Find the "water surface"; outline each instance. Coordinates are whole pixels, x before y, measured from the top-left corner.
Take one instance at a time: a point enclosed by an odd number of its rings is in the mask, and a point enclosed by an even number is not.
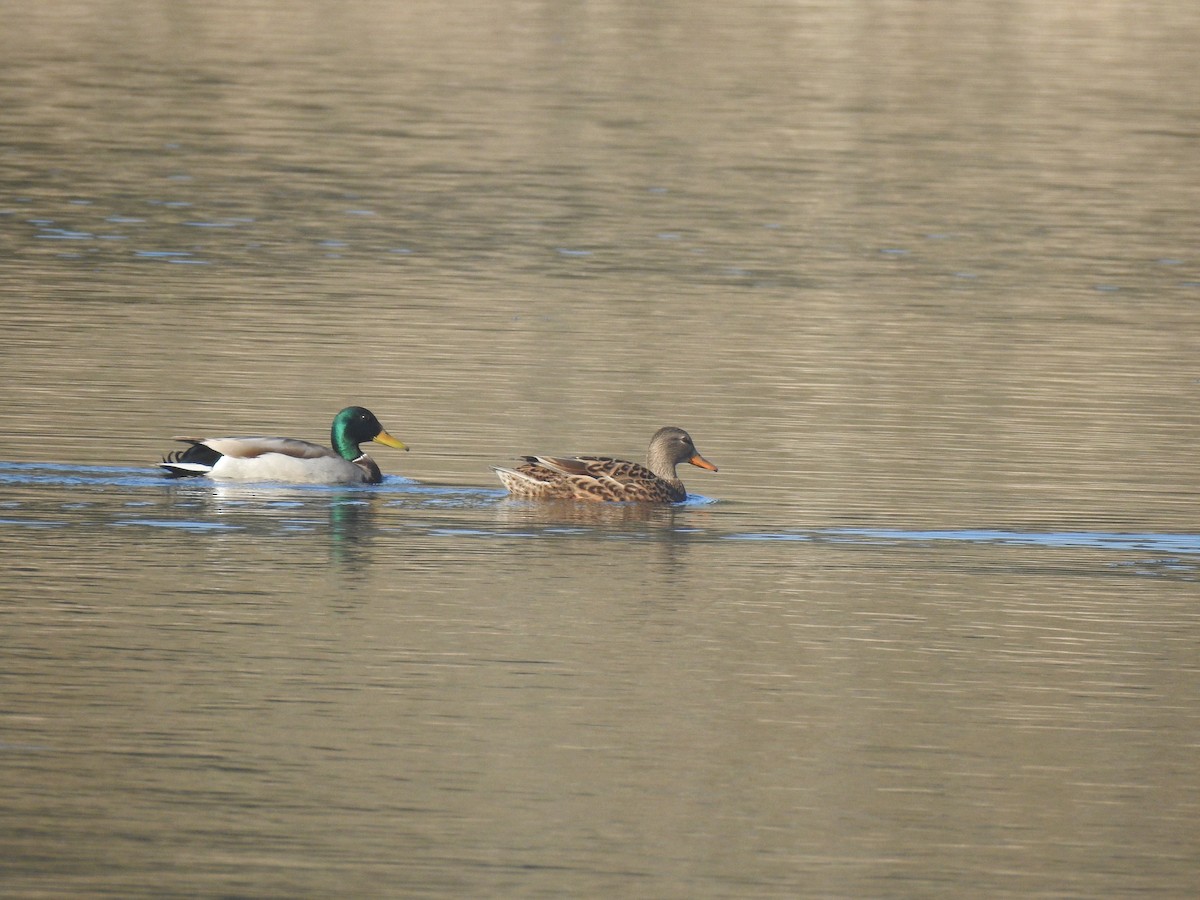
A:
[[[0,379],[0,631],[4,636],[0,722],[0,892],[17,896],[469,896],[816,897],[1194,895],[1200,887],[1197,445],[1200,193],[1198,11],[1187,5],[997,8],[981,3],[584,5],[374,3],[161,5],[127,2],[7,6],[0,38]],[[153,467],[178,434],[276,433],[323,441],[335,411],[366,404],[413,453],[374,452],[388,478],[376,488],[293,488],[163,480]],[[529,452],[640,455],[663,424],[684,426],[721,472],[682,472],[693,497],[677,507],[575,506],[507,501],[488,468]]]

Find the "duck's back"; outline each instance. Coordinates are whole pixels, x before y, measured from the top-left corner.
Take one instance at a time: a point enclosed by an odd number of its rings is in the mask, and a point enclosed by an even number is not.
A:
[[[676,486],[656,475],[643,465],[625,460],[596,456],[560,457],[527,457],[525,463],[513,469],[497,469],[497,474],[513,496],[525,499],[565,499],[616,502],[676,502],[687,497],[682,485]]]

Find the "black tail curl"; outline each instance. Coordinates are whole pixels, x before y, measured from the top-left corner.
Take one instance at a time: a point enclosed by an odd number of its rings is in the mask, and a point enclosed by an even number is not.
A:
[[[211,467],[221,458],[222,454],[199,442],[191,442],[191,446],[184,450],[171,451],[165,455],[161,464],[169,478],[175,478],[192,477],[205,474],[201,472],[171,468],[172,464],[178,463],[195,464]]]

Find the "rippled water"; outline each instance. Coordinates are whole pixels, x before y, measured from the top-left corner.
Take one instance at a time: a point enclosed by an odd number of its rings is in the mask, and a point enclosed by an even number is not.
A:
[[[65,4],[5,6],[0,78],[0,378],[0,629],[4,636],[0,745],[0,893],[16,896],[1004,896],[1193,895],[1200,889],[1198,437],[1200,300],[1197,10],[1187,5],[998,8],[982,3],[547,5],[352,4],[334,14],[317,4]],[[388,477],[376,488],[241,487],[162,479],[153,466],[179,434],[274,433],[322,441],[334,411],[362,402],[414,452],[373,452]],[[595,452],[637,458],[662,424],[685,426],[720,473],[688,469],[689,502],[668,508],[508,501],[488,468],[526,452]]]

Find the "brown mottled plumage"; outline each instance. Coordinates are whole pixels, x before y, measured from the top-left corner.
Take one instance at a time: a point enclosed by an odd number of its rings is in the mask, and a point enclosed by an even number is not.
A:
[[[676,473],[676,466],[683,461],[716,472],[717,467],[703,458],[696,450],[688,433],[676,427],[665,427],[658,430],[650,442],[645,465],[607,457],[590,456],[566,457],[524,456],[525,463],[515,468],[493,467],[502,483],[515,498],[537,500],[570,500],[624,502],[679,502],[687,497],[686,489]]]

